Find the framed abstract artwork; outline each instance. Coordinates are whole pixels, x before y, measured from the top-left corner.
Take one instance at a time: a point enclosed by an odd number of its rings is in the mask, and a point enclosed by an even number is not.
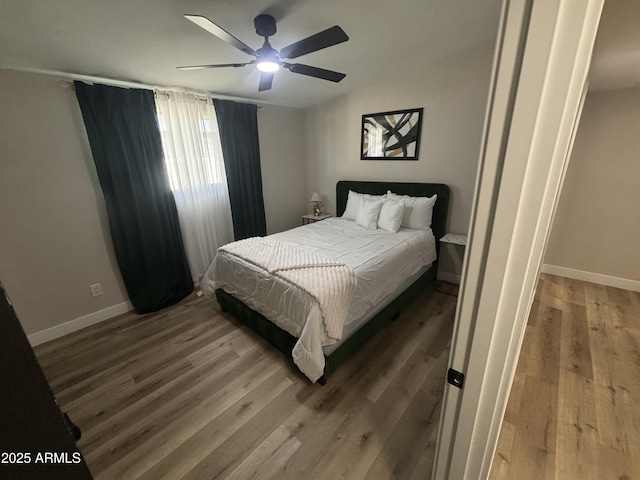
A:
[[[419,149],[423,108],[412,109],[377,113],[362,115],[361,150],[361,160],[417,160]]]

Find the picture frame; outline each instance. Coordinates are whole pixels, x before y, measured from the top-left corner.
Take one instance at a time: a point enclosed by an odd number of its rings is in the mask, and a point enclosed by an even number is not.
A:
[[[421,131],[423,108],[410,109],[382,112],[362,115],[361,140],[361,160],[418,160]]]

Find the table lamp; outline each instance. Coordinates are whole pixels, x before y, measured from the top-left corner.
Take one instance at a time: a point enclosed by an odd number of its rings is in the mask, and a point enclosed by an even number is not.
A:
[[[321,196],[317,193],[313,193],[312,198],[311,196],[310,202],[314,202],[313,209],[313,213],[316,217],[317,216],[321,215],[320,204],[322,200]]]

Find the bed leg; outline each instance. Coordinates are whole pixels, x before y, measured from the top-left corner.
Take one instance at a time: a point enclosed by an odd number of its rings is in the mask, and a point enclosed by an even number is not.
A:
[[[317,381],[317,383],[321,385],[321,386],[325,386],[327,382],[325,375],[322,375]]]

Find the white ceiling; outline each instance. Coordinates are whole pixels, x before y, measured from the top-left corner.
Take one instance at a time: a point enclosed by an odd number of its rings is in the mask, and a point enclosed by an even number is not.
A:
[[[85,75],[158,86],[180,87],[285,106],[304,108],[378,81],[399,72],[411,72],[412,68],[424,65],[492,39],[496,33],[501,0],[131,0],[0,0],[0,68]],[[348,33],[350,41],[302,57],[293,61],[347,73],[347,77],[338,84],[285,71],[277,72],[272,91],[257,93],[259,74],[253,67],[188,71],[175,70],[180,65],[243,62],[253,59],[183,18],[184,13],[203,14],[256,50],[262,43],[262,38],[256,35],[252,18],[261,13],[271,13],[277,20],[278,32],[269,41],[277,49],[337,24]],[[606,0],[594,54],[591,83],[592,91],[640,86],[640,0]]]
[[[381,80],[397,71],[404,72],[495,38],[501,0],[148,0],[0,0],[0,68],[87,75],[150,85],[181,87],[287,106],[303,108]],[[285,71],[277,72],[271,91],[257,93],[259,74],[253,67],[188,71],[175,70],[180,65],[244,62],[253,59],[185,19],[183,13],[204,15],[253,48],[258,49],[264,40],[254,32],[253,17],[267,12],[276,18],[278,31],[269,41],[277,49],[337,24],[349,35],[350,41],[299,58],[293,61],[346,73],[347,77],[338,84]]]

